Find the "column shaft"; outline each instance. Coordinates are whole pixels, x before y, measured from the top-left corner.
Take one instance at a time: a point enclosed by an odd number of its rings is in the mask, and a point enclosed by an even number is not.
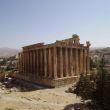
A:
[[[63,77],[63,59],[62,50],[62,46],[60,49],[60,77]]]
[[[27,55],[27,77],[30,73],[30,52],[28,50]]]
[[[25,76],[27,72],[27,53],[25,51],[25,65],[24,63],[25,67]]]
[[[73,76],[73,52],[71,47],[70,52],[70,66],[71,76]]]
[[[31,50],[31,74],[33,74],[33,52]]]
[[[25,74],[25,52],[23,52],[23,58],[24,64],[23,62],[24,70],[24,76]]]
[[[32,51],[30,51],[30,73],[32,76]]]
[[[44,74],[46,78],[47,76],[47,52],[46,54],[47,51],[45,47],[44,52]]]
[[[40,49],[40,75],[42,78],[42,73],[43,75],[42,70],[42,62],[43,64],[42,59],[43,59],[42,56],[43,56],[42,53],[42,49]]]
[[[22,52],[20,55],[20,64],[21,74],[22,72]]]
[[[80,49],[80,73],[83,73],[83,49]]]
[[[89,47],[87,50],[87,74],[91,73],[90,72],[90,64],[89,51]]]
[[[37,60],[36,64],[37,70],[37,77],[39,77],[39,50],[37,48],[36,52],[36,56]]]
[[[18,67],[17,67],[19,71],[20,74],[20,69],[21,71],[20,66],[20,53],[18,53]]]
[[[22,53],[22,63],[23,75],[24,73],[24,53]]]
[[[49,77],[52,78],[52,59],[51,48],[49,48],[49,53],[48,58],[49,56],[48,60],[49,58]]]
[[[36,64],[35,55],[35,51],[33,51],[33,70],[34,78],[35,80],[36,72]]]
[[[28,75],[30,75],[30,50],[28,53]]]
[[[79,65],[78,60],[78,49],[76,47],[75,53],[75,57],[76,61],[75,59],[76,65],[76,74],[77,76],[79,72],[79,68],[78,65],[79,67],[78,63]]]
[[[75,75],[76,71],[76,65],[75,61],[76,63],[75,52],[75,47],[73,50],[73,56],[72,54],[73,62],[73,75]]]
[[[86,56],[87,54],[86,49],[84,49],[84,72],[86,75]]]
[[[66,77],[68,77],[69,73],[68,75],[68,48],[65,48],[65,64],[66,68],[65,66],[66,73]]]
[[[55,46],[53,50],[54,50],[54,77],[56,80],[57,76],[57,48]]]

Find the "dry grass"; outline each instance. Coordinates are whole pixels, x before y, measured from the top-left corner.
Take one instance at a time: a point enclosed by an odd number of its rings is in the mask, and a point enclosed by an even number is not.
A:
[[[68,86],[65,87],[49,89],[47,88],[38,90],[22,92],[20,91],[10,91],[9,89],[5,89],[4,87],[4,89],[0,88],[0,110],[63,110],[65,107],[66,106],[70,104],[78,103],[80,102],[80,98],[77,98],[76,95],[70,93],[66,93],[65,90],[67,90]]]

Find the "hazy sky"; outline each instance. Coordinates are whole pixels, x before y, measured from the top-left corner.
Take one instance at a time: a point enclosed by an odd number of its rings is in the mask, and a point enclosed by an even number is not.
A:
[[[79,35],[82,43],[86,41],[91,41],[91,43],[93,47],[106,46],[110,47],[110,0],[0,0],[0,47],[20,48],[21,47],[26,45],[40,42],[51,43],[55,41],[56,40],[58,40],[66,38],[71,37],[74,33]]]

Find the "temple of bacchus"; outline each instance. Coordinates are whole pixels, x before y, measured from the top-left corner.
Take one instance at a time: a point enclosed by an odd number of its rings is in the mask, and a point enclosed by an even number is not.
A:
[[[89,51],[90,43],[86,41],[86,45],[82,44],[80,44],[80,40],[79,36],[75,34],[75,35],[72,36],[72,38],[65,39],[60,41],[56,41],[55,43],[49,44],[39,43],[27,46],[24,46],[21,53],[19,53],[19,60],[18,64],[19,72],[16,76],[18,78],[42,85],[48,86],[51,87],[56,87],[73,83],[78,77],[80,73],[87,74],[89,73]]]

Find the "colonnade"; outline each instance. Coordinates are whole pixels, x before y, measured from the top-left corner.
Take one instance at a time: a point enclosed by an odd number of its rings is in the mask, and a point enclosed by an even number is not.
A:
[[[79,47],[69,46],[71,47],[65,46],[57,46],[45,47],[45,46],[42,48],[38,48],[30,50],[26,50],[19,54],[19,73],[23,75],[24,76],[30,76],[30,75],[37,79],[38,78],[49,78],[54,79],[67,77],[76,76],[80,74],[81,73],[89,73],[89,49],[86,47]]]

